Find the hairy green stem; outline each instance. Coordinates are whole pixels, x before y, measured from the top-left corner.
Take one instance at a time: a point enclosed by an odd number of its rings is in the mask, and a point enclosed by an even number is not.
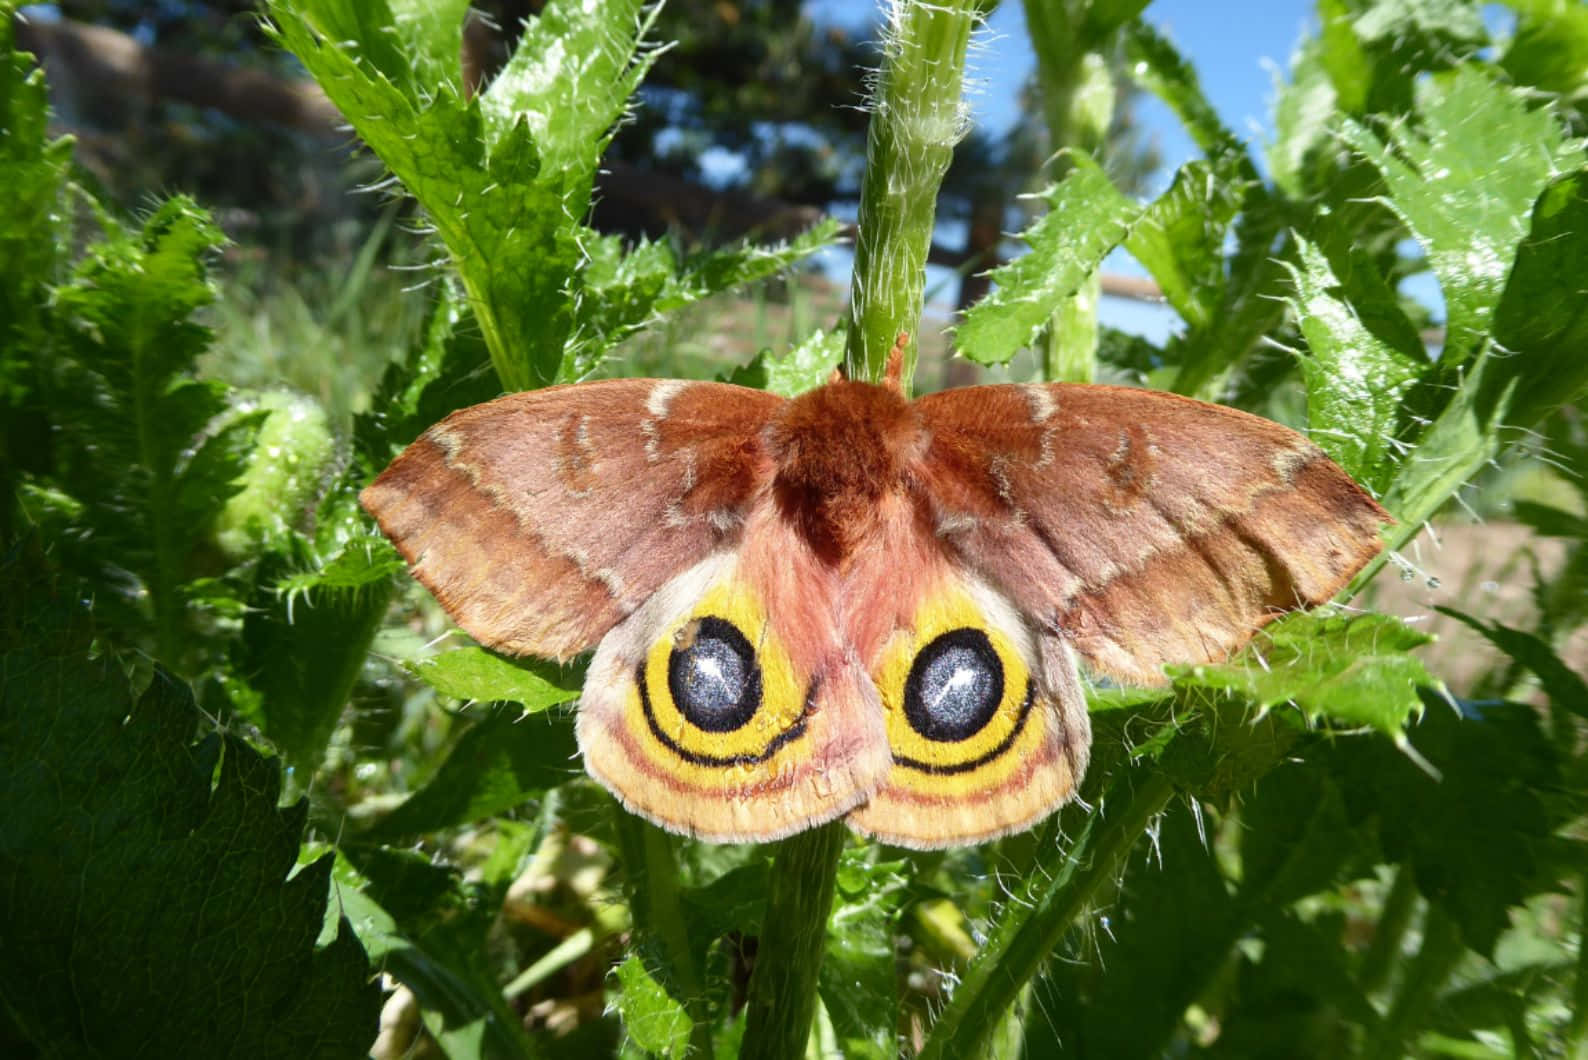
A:
[[[756,953],[755,966],[748,991],[745,1035],[740,1053],[741,1060],[791,1060],[805,1054],[816,1003],[817,978],[826,943],[826,927],[834,899],[838,859],[848,834],[841,822],[833,822],[781,841],[772,867],[765,918]]]
[[[1175,789],[1171,781],[1151,764],[1127,771],[1119,778],[1069,847],[1052,842],[1043,850],[1030,878],[1052,880],[1029,903],[1008,902],[994,933],[965,974],[922,1051],[920,1060],[938,1060],[975,1055],[997,1030],[1004,1014],[1086,907],[1100,887],[1115,877],[1139,836],[1168,803]]]
[[[938,190],[964,126],[962,83],[966,52],[978,9],[974,0],[944,0],[934,3],[905,0],[898,5],[885,38],[885,57],[872,100],[851,295],[851,321],[845,353],[849,378],[875,381],[881,378],[898,334],[909,333],[904,379],[913,377],[925,278],[924,270],[932,239]]]
[[[1083,31],[1090,5],[1061,5],[1042,0],[1025,0],[1025,21],[1036,54],[1044,117],[1052,151],[1070,147],[1099,159],[1101,155],[1117,102],[1113,77],[1101,55],[1087,49]],[[1052,382],[1091,382],[1095,378],[1098,331],[1098,305],[1101,293],[1100,277],[1094,273],[1057,309],[1047,330],[1042,356],[1044,380]],[[1054,178],[1063,177],[1064,169],[1055,169]],[[1065,156],[1059,155],[1055,166],[1063,166]]]
[[[1098,305],[1101,293],[1101,276],[1093,272],[1056,310],[1048,326],[1043,357],[1043,379],[1048,382],[1094,382],[1096,370],[1096,354],[1099,334]]]
[[[617,806],[615,817],[616,834],[629,885],[632,923],[638,935],[657,949],[662,959],[665,974],[655,977],[684,1008],[691,1021],[691,1055],[711,1056],[711,1025],[702,978],[689,943],[678,886],[679,870],[671,837],[655,826]]]

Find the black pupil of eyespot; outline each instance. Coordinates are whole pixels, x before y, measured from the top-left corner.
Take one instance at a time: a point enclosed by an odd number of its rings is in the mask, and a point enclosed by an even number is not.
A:
[[[930,642],[916,657],[905,684],[904,707],[907,720],[921,736],[941,743],[965,740],[983,729],[996,712],[1004,694],[1003,666],[986,633],[970,627],[946,632]]]
[[[668,685],[674,704],[690,723],[708,732],[729,732],[744,726],[760,707],[762,695],[762,676],[752,646],[741,632],[728,621],[714,617],[698,619],[692,642],[673,650],[668,663]]]

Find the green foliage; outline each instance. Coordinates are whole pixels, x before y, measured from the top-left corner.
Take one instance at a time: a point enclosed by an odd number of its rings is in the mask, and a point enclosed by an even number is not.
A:
[[[1259,711],[1291,703],[1310,718],[1371,727],[1397,737],[1410,717],[1421,710],[1416,690],[1436,684],[1418,659],[1409,653],[1432,639],[1384,615],[1364,615],[1352,618],[1304,613],[1285,616],[1266,627],[1245,655],[1232,662],[1172,669],[1177,689],[1185,694],[1200,689],[1235,694]],[[1260,657],[1261,665],[1253,666],[1253,655]]]
[[[825,332],[818,330],[784,355],[779,356],[766,349],[748,364],[735,369],[724,381],[765,390],[787,397],[792,397],[828,382],[843,360],[845,337],[841,331]]]
[[[307,806],[278,807],[280,770],[236,736],[212,733],[198,744],[190,743],[200,718],[187,687],[162,669],[136,700],[114,660],[83,658],[81,641],[67,629],[24,629],[46,652],[9,652],[0,661],[0,789],[9,808],[0,863],[0,935],[8,955],[0,979],[0,996],[17,1027],[45,1056],[128,1055],[128,1042],[153,1055],[365,1056],[381,997],[349,923],[338,919],[334,941],[316,947],[326,915],[329,855],[296,869]]]
[[[650,20],[637,0],[601,4],[551,3],[531,23],[505,68],[480,95],[466,95],[457,64],[465,4],[387,4],[383,0],[279,0],[270,7],[280,39],[316,77],[365,142],[424,207],[449,252],[502,386],[513,390],[586,377],[617,342],[654,317],[717,291],[776,272],[832,238],[836,227],[820,227],[781,251],[745,246],[681,261],[663,244],[645,244],[629,253],[585,225],[597,164],[630,97],[651,63],[651,54],[639,51]]]
[[[1445,689],[1438,644],[1397,618],[1332,610],[1277,618],[1234,660],[1172,669],[1163,689],[1090,688],[1095,745],[1081,798],[1039,829],[973,850],[914,855],[852,841],[834,824],[769,847],[710,847],[672,837],[628,814],[579,773],[572,709],[584,670],[435,645],[447,625],[355,503],[358,490],[422,430],[454,411],[511,389],[586,378],[628,337],[714,293],[779,272],[834,236],[829,224],[783,246],[687,253],[664,241],[625,244],[587,226],[595,169],[652,58],[642,6],[552,0],[489,86],[471,97],[456,64],[464,5],[392,0],[275,0],[275,28],[428,216],[450,262],[412,302],[425,324],[361,401],[235,389],[205,375],[214,227],[194,203],[174,198],[127,228],[71,183],[67,143],[46,141],[41,77],[0,41],[0,319],[0,539],[8,568],[38,575],[1,598],[0,782],[11,815],[0,831],[1,1035],[49,1056],[115,1051],[133,1039],[171,1055],[361,1055],[374,1039],[378,998],[359,947],[397,982],[383,1055],[430,1051],[453,1058],[601,1055],[892,1056],[1193,1054],[1399,1055],[1580,1052],[1588,1040],[1588,971],[1580,952],[1583,869],[1588,692],[1563,646],[1587,618],[1588,539],[1578,482],[1515,512],[1565,549],[1559,575],[1535,587],[1536,621],[1451,612],[1503,655],[1472,687]],[[1036,347],[1040,378],[1089,376],[1095,363],[1184,392],[1227,398],[1303,427],[1392,511],[1391,545],[1402,545],[1494,459],[1529,436],[1570,469],[1588,458],[1577,410],[1588,381],[1581,277],[1588,268],[1588,160],[1581,143],[1588,55],[1571,5],[1520,1],[1515,35],[1491,42],[1477,5],[1456,0],[1327,0],[1279,95],[1268,178],[1203,97],[1196,73],[1131,1],[1095,1],[1030,21],[1045,78],[1068,88],[1046,117],[1074,135],[1018,257],[957,328],[959,352],[988,364]],[[718,376],[790,396],[825,382],[847,350],[854,373],[875,378],[899,331],[919,331],[921,272],[946,158],[964,129],[960,80],[976,4],[900,4],[877,83],[853,302],[847,319]],[[1152,202],[1133,202],[1086,151],[1107,119],[1097,62],[1112,49],[1167,103],[1201,151]],[[1164,346],[1098,329],[1090,306],[1102,260],[1122,247],[1148,269],[1184,327]],[[91,601],[92,636],[17,618],[64,600]],[[1428,312],[1401,292],[1420,273],[1438,282],[1450,319],[1431,353]],[[196,702],[223,725],[195,746]],[[282,787],[313,799],[278,808]]]
[[[577,751],[570,718],[564,714],[525,719],[517,712],[499,706],[464,731],[426,784],[376,823],[365,838],[390,841],[403,837],[444,831],[504,813],[568,780]]]
[[[1071,158],[1072,169],[1063,181],[1042,193],[1051,210],[1021,237],[1032,247],[1031,251],[991,273],[997,289],[967,312],[955,335],[962,354],[989,365],[1009,361],[1019,349],[1029,344],[1066,299],[1074,295],[1084,280],[1097,270],[1106,256],[1125,239],[1143,210],[1116,190],[1101,168],[1083,154]],[[1086,225],[1075,225],[1076,216],[1089,219]]]

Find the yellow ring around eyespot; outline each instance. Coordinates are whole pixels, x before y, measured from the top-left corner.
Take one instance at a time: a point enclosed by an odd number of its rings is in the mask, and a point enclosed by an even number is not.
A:
[[[647,705],[657,728],[685,755],[702,760],[695,764],[708,771],[722,769],[728,759],[757,759],[776,749],[802,721],[807,693],[782,645],[770,629],[761,604],[745,584],[729,579],[715,585],[687,615],[681,617],[650,647],[643,669],[643,689],[636,681],[627,712],[629,729],[644,745],[658,742],[644,713]],[[721,618],[736,627],[752,645],[761,672],[762,699],[760,708],[742,728],[726,732],[708,732],[691,723],[674,703],[668,683],[669,662],[678,636],[690,622],[707,617]]]
[[[976,770],[994,769],[999,761],[1018,761],[1013,745],[997,753],[1021,724],[1024,711],[1037,709],[1037,703],[1027,704],[1028,695],[1034,695],[1029,668],[1016,644],[1004,632],[992,626],[976,600],[963,590],[949,589],[929,598],[916,615],[914,627],[898,629],[883,651],[883,661],[873,674],[885,707],[888,737],[894,757],[938,768],[953,768],[988,758],[986,765]],[[905,686],[918,654],[941,634],[967,627],[985,633],[1003,668],[1003,696],[994,714],[981,730],[960,741],[928,740],[912,726],[905,713]],[[1023,746],[1037,729],[1028,719],[1014,743]],[[906,769],[935,784],[951,783],[952,774],[943,777]]]

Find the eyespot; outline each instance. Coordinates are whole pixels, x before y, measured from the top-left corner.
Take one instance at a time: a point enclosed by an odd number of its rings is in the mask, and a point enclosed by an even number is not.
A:
[[[753,647],[736,626],[720,617],[703,617],[685,626],[670,654],[667,669],[667,685],[674,704],[687,721],[702,730],[715,733],[733,732],[745,726],[761,707],[763,691],[761,670]]]
[[[924,738],[939,742],[961,742],[981,731],[994,717],[1004,697],[1004,668],[986,633],[976,628],[958,628],[937,636],[916,655],[904,686],[904,714],[911,727]]]
[[[928,799],[941,796],[946,779],[974,773],[981,778],[1012,773],[1045,731],[1042,725],[1028,725],[1037,697],[1030,635],[1018,613],[992,590],[978,583],[948,582],[923,597],[912,622],[897,628],[870,669],[886,712],[887,735],[896,767],[890,784],[907,787]]]
[[[805,734],[808,709],[817,692],[814,676],[799,673],[756,596],[741,580],[725,579],[712,586],[688,613],[678,615],[652,642],[643,661],[636,664],[629,717],[630,735],[637,742],[650,742],[667,751],[678,764],[708,770],[760,766]]]

